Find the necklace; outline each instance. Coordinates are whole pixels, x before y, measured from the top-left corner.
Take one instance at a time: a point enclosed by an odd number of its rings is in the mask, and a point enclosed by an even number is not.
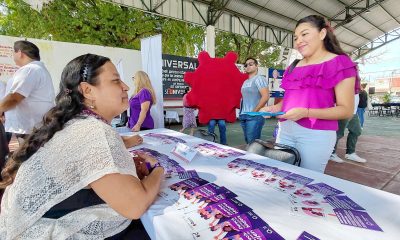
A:
[[[81,113],[81,115],[86,116],[91,116],[99,120],[100,120],[105,123],[109,125],[110,125],[104,118],[93,111],[89,109],[85,108],[87,109],[83,109]]]

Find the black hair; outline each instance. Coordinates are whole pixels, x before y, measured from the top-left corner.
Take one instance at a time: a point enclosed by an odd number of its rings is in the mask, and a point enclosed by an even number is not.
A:
[[[56,105],[45,114],[41,127],[35,129],[27,138],[23,144],[12,156],[8,161],[1,173],[3,179],[0,183],[0,188],[4,188],[13,183],[16,174],[20,165],[35,153],[47,142],[53,137],[55,133],[63,129],[65,123],[74,118],[85,108],[84,101],[84,97],[80,90],[80,82],[86,82],[92,85],[98,85],[98,76],[102,71],[101,67],[111,59],[105,57],[92,54],[86,54],[76,58],[69,62],[63,70],[59,87],[60,91],[57,95],[55,101]]]
[[[256,59],[253,57],[248,57],[248,59],[247,57],[244,63],[244,64],[249,60],[253,60],[258,67],[258,63],[257,59]]]
[[[327,21],[326,19],[321,16],[317,15],[310,15],[308,16],[303,18],[298,21],[296,25],[296,29],[300,24],[305,23],[310,23],[320,31],[325,28],[327,32],[326,36],[323,41],[325,49],[330,52],[339,55],[347,55],[340,46],[340,44],[335,35],[333,32],[333,30]]]
[[[20,40],[22,41],[16,41],[14,44],[14,51],[16,52],[20,51],[27,55],[30,58],[34,60],[40,61],[40,56],[39,49],[36,45],[31,42],[24,40]]]

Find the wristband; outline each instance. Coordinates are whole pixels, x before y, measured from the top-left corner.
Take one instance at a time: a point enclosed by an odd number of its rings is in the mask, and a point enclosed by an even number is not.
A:
[[[146,162],[146,166],[148,170],[150,173],[157,167],[162,167],[160,163],[158,162],[152,167],[150,163],[148,162]]]

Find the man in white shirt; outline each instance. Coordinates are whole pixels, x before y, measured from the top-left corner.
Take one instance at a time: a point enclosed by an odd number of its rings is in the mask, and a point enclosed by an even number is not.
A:
[[[5,125],[5,131],[15,133],[21,145],[21,140],[33,131],[32,130],[40,124],[44,115],[50,108],[54,106],[54,97],[55,99],[54,89],[51,77],[48,71],[40,60],[39,48],[34,44],[28,41],[18,41],[14,43],[14,62],[20,67],[14,75],[12,81],[7,82],[6,95],[0,102],[0,116],[4,111],[6,120]]]

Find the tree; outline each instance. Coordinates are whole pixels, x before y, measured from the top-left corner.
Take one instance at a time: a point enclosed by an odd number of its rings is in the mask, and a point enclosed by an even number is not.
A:
[[[221,57],[225,55],[229,51],[234,51],[238,53],[238,63],[244,63],[247,57],[255,57],[259,62],[261,66],[268,67],[281,68],[282,66],[277,63],[279,56],[280,52],[280,48],[270,43],[240,35],[235,34],[226,32],[219,31],[216,35],[216,56]]]
[[[58,41],[71,42],[134,49],[140,49],[140,39],[162,33],[163,53],[184,56],[196,56],[203,48],[205,36],[205,27],[146,13],[138,10],[99,0],[54,0],[44,6],[39,13],[22,0],[0,0],[0,12],[4,13],[0,17],[0,34],[12,36],[17,36],[42,39],[50,39]],[[275,67],[279,52],[278,48],[269,43],[239,35],[223,32],[216,32],[216,57],[223,57],[227,51],[236,51],[239,55],[239,62],[243,62],[249,56],[256,57],[262,66]]]
[[[5,10],[5,14],[0,17],[0,34],[15,36],[20,36],[43,39],[51,39],[59,41],[81,43],[135,49],[140,49],[140,39],[157,34],[163,33],[163,53],[187,56],[192,56],[196,54],[196,50],[200,49],[204,38],[204,28],[183,22],[164,18],[159,16],[148,14],[141,11],[98,0],[83,0],[79,1],[69,0],[55,0],[44,6],[41,12],[34,10],[22,0],[1,0],[0,2]]]

